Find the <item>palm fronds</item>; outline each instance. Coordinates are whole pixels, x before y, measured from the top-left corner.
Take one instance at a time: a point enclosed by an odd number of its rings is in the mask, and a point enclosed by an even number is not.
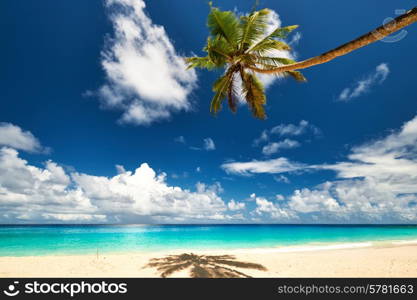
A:
[[[268,55],[273,52],[278,50],[289,51],[291,50],[291,47],[285,43],[285,42],[272,39],[268,39],[262,41],[251,48],[250,52],[253,52],[258,54],[259,55]]]
[[[261,56],[254,54],[252,55],[247,55],[246,58],[246,62],[250,63],[252,65],[260,65],[265,68],[272,67],[270,66],[274,67],[282,65],[291,64],[295,62],[294,60],[288,58],[280,57],[275,57]]]
[[[210,12],[207,20],[207,24],[210,30],[211,35],[223,38],[232,46],[235,46],[238,42],[240,38],[241,34],[241,30],[239,25],[239,21],[236,15],[231,11],[221,11],[217,8],[211,6]]]
[[[276,29],[267,37],[272,38],[277,38],[284,39],[294,30],[298,28],[298,25],[289,25],[291,26],[281,27]]]
[[[300,62],[296,62],[285,57],[280,57],[280,51],[291,51],[291,47],[283,41],[299,25],[293,25],[269,30],[271,11],[267,9],[258,10],[254,8],[252,12],[239,18],[231,11],[223,11],[212,6],[210,1],[210,11],[207,22],[210,32],[210,36],[204,49],[207,54],[207,58],[187,58],[187,68],[202,68],[209,69],[226,67],[227,78],[222,78],[215,83],[215,94],[211,106],[211,111],[215,113],[221,109],[221,101],[227,96],[229,100],[229,106],[232,111],[236,111],[236,102],[237,82],[238,74],[242,79],[242,88],[243,94],[254,116],[262,119],[266,117],[264,107],[266,100],[264,93],[264,87],[254,73],[275,75],[279,74],[293,78],[300,82],[305,82],[306,78],[298,70],[325,63],[383,38],[405,27],[417,22],[417,6],[391,21],[349,42],[322,54]],[[227,73],[232,69],[234,74]]]
[[[306,82],[307,80],[301,72],[297,71],[288,71],[284,72],[284,74],[292,77],[296,80],[302,82]]]
[[[218,66],[210,59],[211,58],[207,56],[205,57],[193,57],[187,58],[185,59],[187,64],[187,69],[194,68],[199,68],[206,69],[210,70],[215,68]]]
[[[144,267],[149,267],[156,268],[159,273],[160,271],[160,276],[164,278],[182,270],[189,269],[190,276],[194,278],[231,278],[235,277],[240,278],[249,278],[250,276],[233,268],[248,269],[255,269],[261,271],[266,271],[267,269],[263,266],[259,264],[253,263],[236,261],[235,257],[230,255],[220,255],[214,256],[190,254],[185,253],[178,255],[170,255],[163,258],[157,258],[151,259],[149,263]]]
[[[241,19],[242,37],[240,43],[240,49],[243,51],[247,50],[253,43],[262,38],[265,34],[265,30],[267,29],[268,23],[269,18],[267,17],[271,10],[265,9],[253,12],[247,16],[242,16]]]
[[[215,94],[212,99],[210,109],[210,111],[214,114],[221,110],[221,106],[222,102],[230,93],[229,91],[232,84],[233,78],[233,72],[229,71],[218,79],[213,85],[213,90]]]
[[[243,94],[245,98],[248,103],[254,117],[261,119],[265,119],[266,117],[264,107],[266,103],[266,97],[264,91],[264,87],[256,75],[246,72],[242,70],[241,73]]]
[[[199,68],[211,70],[217,68],[226,68],[225,72],[213,85],[214,95],[211,102],[210,110],[214,115],[221,110],[223,100],[227,98],[229,107],[232,112],[236,112],[238,105],[238,99],[244,98],[253,114],[257,118],[266,119],[264,107],[266,99],[264,86],[253,72],[259,70],[270,70],[285,65],[293,64],[296,62],[286,57],[280,57],[281,51],[290,51],[291,47],[282,40],[298,26],[296,25],[273,29],[271,33],[269,23],[271,16],[271,11],[267,9],[254,10],[249,14],[238,18],[233,11],[222,11],[210,4],[210,11],[207,22],[210,32],[206,45],[203,50],[208,54],[204,57],[191,57],[186,59],[187,68]],[[306,81],[300,72],[292,71],[282,74],[300,81]],[[242,82],[240,87],[239,76]]]
[[[230,110],[234,113],[237,111],[237,106],[239,95],[240,97],[238,88],[236,84],[236,80],[234,77],[237,75],[234,73],[233,72],[232,77],[230,83],[227,90],[228,105]]]

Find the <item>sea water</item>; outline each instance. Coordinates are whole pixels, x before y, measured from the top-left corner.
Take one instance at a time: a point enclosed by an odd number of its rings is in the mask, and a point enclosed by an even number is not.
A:
[[[189,250],[224,249],[246,249],[263,248],[264,250],[277,249],[281,251],[290,251],[287,249],[311,249],[340,248],[373,244],[390,241],[399,244],[417,240],[417,226],[408,226],[386,225],[381,226],[365,225],[202,225],[18,225],[0,225],[0,256],[27,256],[81,254],[110,253],[117,253],[137,251],[152,251],[184,249]]]

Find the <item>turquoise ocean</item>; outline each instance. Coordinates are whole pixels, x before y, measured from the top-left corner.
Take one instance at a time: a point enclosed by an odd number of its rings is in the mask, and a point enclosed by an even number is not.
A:
[[[154,251],[186,249],[191,250],[259,248],[273,248],[327,245],[362,245],[366,243],[392,242],[403,243],[410,241],[417,241],[417,226],[399,226],[389,225],[377,226],[355,225],[230,225],[33,225],[0,225],[0,256],[28,256],[107,253],[119,253],[137,251]]]

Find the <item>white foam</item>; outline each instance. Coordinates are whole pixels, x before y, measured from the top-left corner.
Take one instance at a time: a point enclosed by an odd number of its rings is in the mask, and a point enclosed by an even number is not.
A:
[[[242,249],[235,249],[239,252],[252,253],[280,253],[303,252],[308,252],[315,251],[330,250],[349,249],[371,247],[375,245],[371,242],[361,242],[359,243],[352,243],[330,244],[319,244],[321,245],[314,244],[298,246],[291,246],[272,248],[264,248]]]
[[[398,245],[402,245],[417,244],[417,240],[402,240],[400,241],[393,241],[392,244]]]

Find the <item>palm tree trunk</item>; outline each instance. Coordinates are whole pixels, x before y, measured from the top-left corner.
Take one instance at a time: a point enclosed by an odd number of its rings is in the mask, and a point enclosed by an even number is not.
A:
[[[259,73],[271,74],[307,68],[316,65],[325,63],[334,59],[337,57],[347,54],[355,50],[382,39],[387,36],[417,21],[417,7],[415,7],[385,25],[379,27],[372,31],[334,49],[312,58],[299,62],[270,69],[264,69],[247,66],[252,70]]]

